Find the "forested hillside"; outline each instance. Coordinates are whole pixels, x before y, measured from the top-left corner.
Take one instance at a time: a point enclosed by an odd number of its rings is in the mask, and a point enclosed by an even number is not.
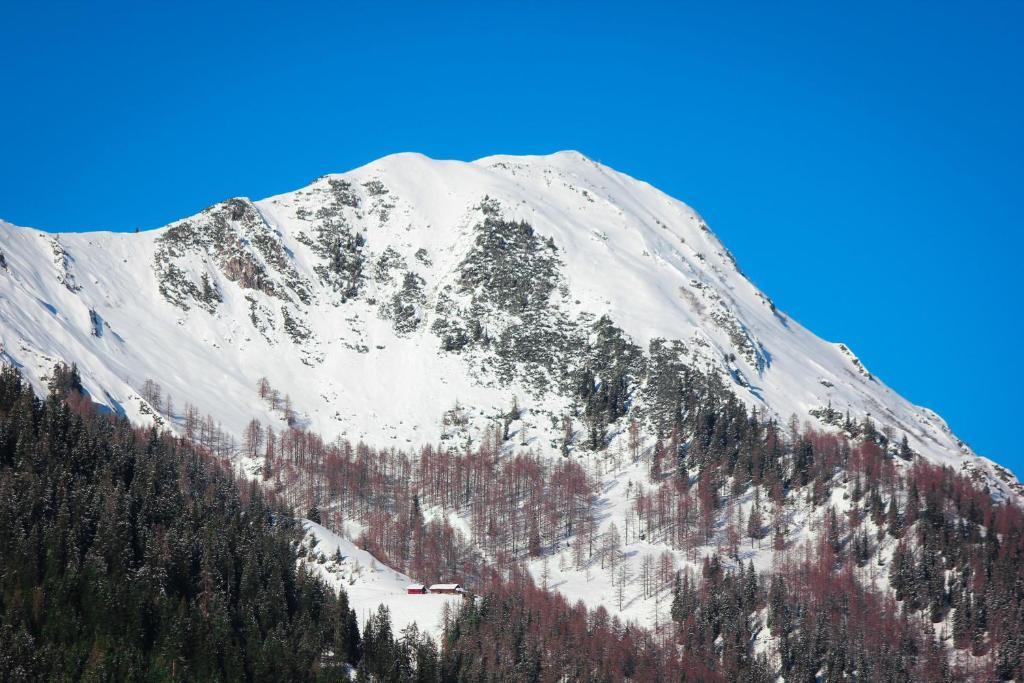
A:
[[[383,606],[360,628],[343,590],[336,594],[310,573],[299,556],[300,525],[254,481],[238,480],[203,446],[101,413],[82,394],[76,368],[60,365],[53,371],[50,394],[41,401],[12,367],[0,368],[0,680],[347,680],[405,681],[476,680],[475,673],[489,671],[494,662],[476,656],[473,611],[452,615],[446,622],[444,650],[414,627],[396,634]],[[560,660],[535,670],[547,679],[581,671],[586,661],[575,655],[575,669]],[[588,644],[587,653],[604,644],[596,635],[582,631],[571,644]],[[505,584],[490,570],[475,583],[495,592]],[[638,658],[645,644],[628,639],[619,648]],[[556,599],[540,592],[546,603]]]
[[[504,456],[498,429],[477,451],[407,454],[325,442],[295,427],[261,446],[259,479],[235,480],[226,459],[201,444],[102,415],[81,395],[76,370],[59,365],[42,402],[10,367],[0,372],[0,660],[11,681],[51,677],[287,680],[337,679],[350,669],[363,680],[774,680],[780,674],[788,680],[1012,680],[1023,676],[1020,624],[1024,622],[1024,522],[1019,507],[994,503],[989,495],[952,470],[918,461],[904,475],[870,438],[855,442],[811,432],[781,433],[771,421],[712,412],[705,424],[740,419],[731,427],[696,434],[702,447],[679,452],[670,439],[637,458],[647,470],[649,487],[633,495],[634,551],[612,542],[592,475],[575,458],[552,462],[524,455]],[[343,590],[338,596],[309,574],[297,555],[299,531],[289,511],[305,507],[336,528],[349,516],[366,528],[358,542],[388,562],[427,582],[458,575],[478,595],[447,616],[440,644],[414,629],[395,634],[383,607],[360,630]],[[602,606],[592,609],[550,591],[548,562],[556,556],[589,576],[633,564],[618,590],[662,597],[665,619],[651,630]],[[636,566],[637,535],[671,549],[655,567]],[[820,534],[791,536],[794,511],[822,520]],[[425,510],[448,510],[469,520],[466,532],[423,514]],[[768,543],[774,560],[766,568],[752,548]],[[744,499],[754,501],[740,530],[734,527]]]
[[[355,541],[395,567],[426,583],[458,577],[485,597],[469,605],[447,633],[449,653],[476,676],[482,669],[510,676],[512,662],[529,670],[565,671],[579,647],[567,641],[556,657],[547,647],[563,636],[544,631],[549,609],[585,619],[591,637],[610,640],[598,650],[635,642],[636,667],[667,655],[656,646],[680,645],[685,656],[649,666],[651,671],[675,667],[724,680],[812,680],[819,671],[829,680],[1011,680],[1024,676],[1024,515],[1013,502],[998,503],[978,481],[915,456],[867,422],[847,424],[841,434],[822,433],[794,422],[785,427],[744,408],[719,387],[666,421],[667,436],[644,448],[636,427],[626,447],[552,459],[520,451],[514,411],[494,424],[480,445],[469,449],[422,447],[416,453],[326,441],[296,426],[279,431],[253,423],[238,458],[295,510],[315,509],[324,524],[335,529],[361,529]],[[627,475],[636,479],[620,498],[606,482],[621,482]],[[629,676],[633,665],[614,665],[614,676]],[[545,594],[548,588],[567,595],[569,603]],[[688,395],[682,383],[675,390],[678,404]],[[594,619],[608,624],[608,632],[592,629]],[[517,654],[499,656],[503,642]],[[524,649],[524,639],[536,639],[535,650]]]
[[[91,404],[80,399],[77,372],[67,368],[55,374],[52,394],[41,402],[14,369],[0,369],[0,680],[310,680],[317,677],[339,679],[346,664],[358,662],[359,632],[344,593],[337,595],[296,564],[297,525],[256,486],[238,480],[187,443],[167,434],[94,413]],[[67,391],[79,410],[60,400]]]

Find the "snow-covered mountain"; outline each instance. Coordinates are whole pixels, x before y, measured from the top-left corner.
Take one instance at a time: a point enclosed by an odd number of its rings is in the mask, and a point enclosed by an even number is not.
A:
[[[523,444],[537,450],[557,450],[563,420],[581,400],[580,377],[593,387],[608,383],[613,364],[617,381],[645,382],[640,366],[658,354],[719,380],[746,404],[786,421],[793,415],[824,430],[873,423],[896,449],[903,437],[920,457],[974,473],[1002,496],[1021,492],[1010,472],[972,452],[933,411],[911,404],[886,386],[843,344],[823,341],[786,315],[745,277],[732,257],[694,210],[654,188],[571,151],[536,157],[491,156],[470,163],[433,160],[415,153],[389,156],[347,173],[322,177],[305,188],[263,200],[231,199],[161,229],[134,234],[103,232],[53,234],[0,222],[0,353],[42,390],[56,360],[75,361],[92,400],[139,421],[151,420],[157,412],[179,425],[187,402],[239,435],[250,420],[279,421],[289,407],[295,421],[324,435],[399,447],[477,438],[515,405],[521,410]],[[614,411],[600,428],[612,443],[625,432],[625,418]],[[256,390],[264,376],[282,399],[273,403]],[[647,398],[635,390],[628,401],[642,408]],[[161,405],[154,407],[153,383],[162,389]]]

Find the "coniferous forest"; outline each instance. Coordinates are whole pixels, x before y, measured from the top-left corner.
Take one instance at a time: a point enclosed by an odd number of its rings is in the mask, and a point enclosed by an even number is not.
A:
[[[336,595],[295,563],[295,522],[255,486],[241,484],[186,443],[154,430],[135,429],[126,421],[95,414],[85,402],[75,411],[60,397],[79,388],[73,369],[55,374],[52,394],[41,402],[12,368],[0,370],[0,680],[291,680],[334,679],[359,656],[359,632],[344,593]]]

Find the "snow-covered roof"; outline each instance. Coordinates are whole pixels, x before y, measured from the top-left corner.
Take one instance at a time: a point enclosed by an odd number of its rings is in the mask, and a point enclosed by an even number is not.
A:
[[[424,586],[423,584],[410,584],[407,586],[407,590],[421,590],[425,587]]]
[[[459,584],[452,583],[448,584],[435,584],[430,586],[430,590],[455,590],[460,588],[462,586]]]

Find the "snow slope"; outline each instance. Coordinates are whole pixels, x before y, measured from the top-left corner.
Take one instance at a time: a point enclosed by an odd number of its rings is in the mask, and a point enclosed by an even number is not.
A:
[[[100,232],[51,234],[0,222],[0,355],[21,368],[40,391],[56,359],[74,360],[94,400],[139,421],[161,411],[172,425],[181,423],[183,405],[189,402],[237,434],[249,420],[280,421],[283,415],[256,394],[260,376],[293,402],[299,422],[329,437],[344,436],[379,445],[405,446],[473,435],[516,401],[524,408],[533,448],[544,450],[569,398],[496,376],[481,353],[445,351],[434,326],[451,299],[460,300],[459,276],[489,201],[506,221],[525,221],[557,250],[558,280],[552,301],[568,318],[585,320],[607,315],[643,349],[655,337],[682,341],[693,365],[718,373],[744,401],[785,421],[791,415],[829,429],[828,409],[861,421],[867,416],[929,460],[976,472],[999,495],[1013,495],[1020,486],[1010,472],[973,453],[933,411],[909,403],[869,372],[846,346],[821,340],[783,313],[743,275],[726,249],[691,208],[652,187],[570,151],[535,157],[492,156],[471,163],[433,160],[418,154],[391,155],[350,172],[321,178],[305,188],[259,201],[229,200],[162,229],[135,234]],[[141,396],[145,379],[157,381],[174,406],[148,406]]]
[[[361,628],[381,603],[390,609],[393,631],[397,634],[414,622],[421,632],[429,633],[437,642],[442,632],[444,607],[448,604],[454,614],[463,598],[458,595],[409,595],[406,591],[408,585],[415,582],[409,577],[382,564],[368,552],[360,549],[352,543],[315,522],[303,520],[306,533],[303,543],[307,550],[306,564],[322,577],[333,588],[343,588],[347,594],[350,607],[355,611]],[[342,560],[337,562],[335,553],[340,553]]]

